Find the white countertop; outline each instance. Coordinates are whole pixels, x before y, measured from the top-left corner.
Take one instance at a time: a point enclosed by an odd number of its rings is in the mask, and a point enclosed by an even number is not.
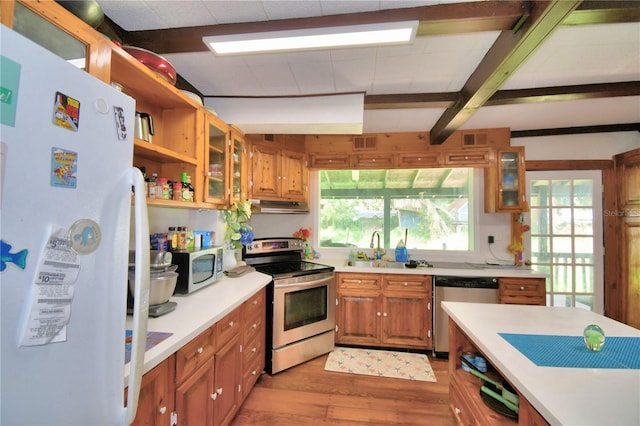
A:
[[[148,318],[148,331],[173,333],[171,336],[145,352],[143,373],[149,371],[198,335],[239,306],[251,296],[271,282],[271,276],[257,272],[252,272],[238,278],[225,277],[211,285],[186,296],[173,296],[169,300],[178,303],[175,310],[157,318]],[[126,327],[131,330],[132,316],[127,316]],[[125,385],[129,374],[129,364],[125,364]]]
[[[432,267],[405,268],[387,267],[364,267],[348,266],[344,259],[319,258],[312,261],[334,267],[336,272],[374,273],[385,274],[410,274],[427,275],[450,276],[475,277],[504,277],[527,278],[547,278],[546,274],[531,270],[527,268],[518,268],[514,267],[508,268],[489,265],[481,268],[477,267],[468,269]]]
[[[640,331],[611,319],[579,308],[486,304],[454,302],[443,302],[444,309],[487,358],[522,394],[551,425],[640,425],[640,370],[618,369],[538,367],[497,333],[537,334],[582,336],[584,327],[590,324],[598,324],[604,331],[606,336],[617,336],[640,337]]]

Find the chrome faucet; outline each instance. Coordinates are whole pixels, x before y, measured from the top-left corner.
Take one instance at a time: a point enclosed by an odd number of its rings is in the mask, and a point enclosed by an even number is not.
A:
[[[381,259],[382,257],[386,252],[380,246],[380,234],[377,230],[373,232],[371,237],[370,248],[371,248],[375,250],[373,252],[374,258],[377,260]],[[374,243],[374,237],[377,236],[377,248],[374,249]]]

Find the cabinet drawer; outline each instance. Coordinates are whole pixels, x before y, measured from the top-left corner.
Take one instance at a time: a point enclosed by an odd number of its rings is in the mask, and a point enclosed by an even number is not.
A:
[[[538,296],[511,295],[500,295],[500,304],[510,304],[531,305],[535,305],[546,306],[546,298]]]
[[[510,279],[500,278],[499,283],[500,291],[501,295],[518,296],[535,296],[539,297],[545,295],[545,279],[525,279],[521,280],[515,279]]]
[[[445,165],[470,165],[477,166],[490,165],[494,158],[493,151],[489,149],[469,149],[469,150],[450,152],[445,152]]]
[[[253,363],[255,358],[261,358],[260,354],[261,355],[264,351],[264,339],[262,335],[256,335],[254,339],[247,341],[243,347],[243,351],[244,363],[245,366]]]
[[[336,274],[336,281],[339,289],[346,289],[350,288],[357,289],[380,289],[381,285],[379,275],[375,274]]]
[[[215,351],[215,338],[212,326],[192,340],[176,352],[176,382],[180,383],[189,376],[202,365],[204,365],[208,360],[212,359]]]
[[[430,280],[423,276],[415,275],[404,275],[395,274],[391,275],[383,275],[383,289],[388,290],[402,290],[427,291],[430,287]]]
[[[408,153],[404,154],[402,153],[398,154],[398,165],[402,167],[413,168],[420,168],[427,167],[440,166],[442,162],[441,156],[442,158],[441,152],[435,152],[412,153]]]
[[[264,369],[264,358],[255,358],[253,363],[248,366],[244,372],[243,375],[242,389],[245,396],[248,394],[259,378],[261,374]]]
[[[216,328],[217,343],[218,347],[222,347],[224,345],[235,335],[240,332],[240,309],[236,309],[224,317],[213,326]]]
[[[255,338],[255,337],[263,334],[262,331],[264,330],[266,317],[265,319],[265,313],[255,315],[251,318],[245,318],[244,337],[244,341],[247,342]]]
[[[258,315],[265,316],[265,290],[263,289],[255,294],[249,299],[244,303],[244,318],[252,318]]]
[[[390,168],[395,166],[395,158],[393,154],[378,153],[380,154],[353,154],[351,157],[351,167],[360,169],[364,168],[369,169],[385,169]]]

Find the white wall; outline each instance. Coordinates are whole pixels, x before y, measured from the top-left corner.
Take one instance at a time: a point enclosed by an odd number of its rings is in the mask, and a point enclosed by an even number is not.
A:
[[[525,146],[525,156],[527,160],[608,160],[617,154],[640,148],[640,132],[616,132],[614,133],[604,133],[535,137],[511,139],[511,146]]]

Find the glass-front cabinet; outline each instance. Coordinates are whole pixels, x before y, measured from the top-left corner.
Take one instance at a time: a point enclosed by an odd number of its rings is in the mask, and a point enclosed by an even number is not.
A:
[[[512,147],[510,148],[497,151],[495,166],[489,167],[485,169],[485,211],[490,212],[522,212],[526,204],[524,174],[525,170],[524,157],[524,147]]]
[[[246,148],[243,135],[238,129],[231,127],[230,136],[231,134],[231,142],[230,171],[231,192],[232,202],[237,201],[245,201],[247,198],[247,181],[248,175],[245,169],[247,164],[246,157]]]
[[[215,204],[220,206],[229,204],[230,187],[229,183],[232,176],[230,169],[230,152],[228,136],[229,134],[229,127],[215,116],[209,112],[205,112],[205,120],[206,124],[205,135],[205,167],[207,167],[205,181],[205,202]]]

